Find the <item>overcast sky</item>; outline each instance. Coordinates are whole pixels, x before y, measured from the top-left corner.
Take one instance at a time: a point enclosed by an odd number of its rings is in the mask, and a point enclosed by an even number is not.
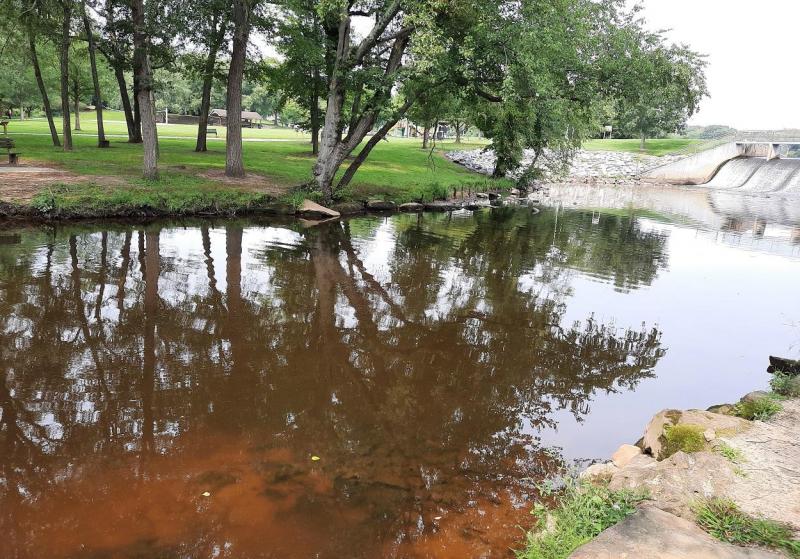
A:
[[[695,50],[708,55],[707,76],[710,94],[701,104],[700,112],[691,119],[692,124],[727,124],[740,129],[765,129],[800,128],[800,72],[796,60],[800,35],[800,0],[776,0],[757,2],[742,0],[641,0],[651,29],[670,29],[667,35],[673,42],[686,42]]]

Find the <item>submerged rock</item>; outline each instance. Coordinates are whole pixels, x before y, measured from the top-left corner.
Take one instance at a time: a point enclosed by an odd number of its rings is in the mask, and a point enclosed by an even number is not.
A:
[[[296,211],[295,207],[292,205],[280,202],[273,202],[266,205],[263,210],[265,214],[274,215],[294,215]]]
[[[394,201],[376,200],[369,200],[366,206],[368,210],[375,211],[394,211],[397,209],[397,205]]]
[[[716,540],[691,522],[653,507],[643,507],[621,522],[604,531],[595,539],[579,548],[570,555],[570,559],[683,559],[693,558],[716,559],[774,559],[782,556],[765,550],[739,547]]]
[[[410,202],[408,203],[404,203],[399,206],[399,210],[405,212],[418,212],[424,210],[424,204],[416,202]]]
[[[452,211],[460,208],[458,205],[450,202],[440,201],[433,201],[435,202],[425,203],[424,205],[424,209],[430,211]]]
[[[342,215],[355,215],[364,213],[365,211],[364,205],[362,203],[354,202],[339,202],[341,203],[334,204],[331,209],[338,211]]]

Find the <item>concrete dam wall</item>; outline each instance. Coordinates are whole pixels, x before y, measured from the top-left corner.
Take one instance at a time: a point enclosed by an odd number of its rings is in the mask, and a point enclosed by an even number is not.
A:
[[[739,157],[724,164],[706,186],[718,189],[734,189],[741,192],[756,193],[771,193],[795,195],[800,195],[800,159],[768,159],[757,157]]]
[[[739,157],[762,157],[766,158],[771,155],[770,146],[766,144],[755,144],[735,142],[729,142],[711,149],[697,153],[674,162],[651,169],[640,175],[644,178],[670,184],[697,185],[708,183],[725,163]]]

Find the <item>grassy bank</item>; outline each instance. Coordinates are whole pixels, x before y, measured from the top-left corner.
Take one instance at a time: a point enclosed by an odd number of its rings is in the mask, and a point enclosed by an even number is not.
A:
[[[567,477],[565,486],[557,494],[555,506],[550,509],[543,506],[538,507],[533,511],[537,518],[537,528],[527,534],[525,548],[516,555],[520,559],[565,559],[576,549],[594,538],[604,530],[616,524],[636,511],[636,505],[648,497],[644,491],[610,491],[603,485],[595,485]]]
[[[297,192],[298,187],[309,182],[315,158],[311,153],[309,139],[289,130],[248,130],[249,134],[279,135],[289,133],[295,138],[265,138],[244,143],[244,161],[249,176],[240,182],[224,180],[225,146],[224,141],[209,141],[209,152],[194,153],[194,137],[168,138],[161,126],[160,157],[161,181],[147,182],[140,179],[142,153],[141,146],[128,144],[124,138],[111,138],[111,148],[102,150],[95,147],[96,138],[89,134],[74,136],[75,151],[65,152],[52,146],[44,121],[16,122],[10,124],[9,135],[15,139],[24,163],[42,165],[65,170],[74,175],[60,183],[37,187],[37,192],[25,200],[15,200],[0,189],[0,199],[6,202],[21,202],[56,215],[128,215],[142,209],[144,213],[171,214],[212,213],[259,209],[271,201],[296,202],[304,197],[319,196],[313,190]],[[445,198],[463,187],[471,190],[510,187],[510,181],[489,179],[466,170],[442,157],[445,145],[432,152],[422,149],[419,140],[393,138],[378,145],[342,196],[344,200],[387,199],[400,203],[410,201],[428,201]],[[124,131],[124,122],[110,122],[106,129]],[[87,131],[93,128],[95,121],[84,114],[83,126]],[[463,143],[466,150],[479,145]],[[187,134],[194,133],[193,127],[185,126]]]
[[[682,138],[666,138],[662,139],[647,139],[644,153],[640,149],[640,139],[618,139],[590,140],[584,143],[584,149],[592,151],[616,151],[636,153],[642,153],[654,156],[662,156],[686,149],[692,146],[702,144],[701,140]]]
[[[266,126],[261,129],[244,129],[244,162],[248,172],[247,180],[230,181],[223,178],[225,159],[224,127],[217,126],[218,137],[209,139],[209,152],[194,153],[196,126],[175,124],[159,125],[161,181],[147,182],[140,179],[142,154],[140,145],[128,145],[124,118],[120,112],[108,111],[105,116],[105,127],[111,141],[111,149],[96,149],[96,122],[94,113],[81,113],[82,131],[74,134],[75,151],[67,153],[51,145],[46,120],[11,121],[8,132],[16,141],[23,162],[61,169],[71,174],[64,179],[31,181],[28,185],[20,176],[14,179],[21,187],[0,189],[0,201],[14,203],[52,216],[177,215],[258,211],[276,201],[296,203],[306,197],[319,199],[319,193],[301,186],[309,183],[314,162],[308,135],[291,129]],[[374,198],[403,202],[444,199],[456,192],[510,188],[510,180],[495,180],[473,173],[447,160],[442,154],[453,149],[472,149],[487,146],[486,140],[468,139],[459,144],[440,140],[433,151],[422,149],[419,139],[391,138],[378,144],[341,197],[345,201],[359,201]],[[593,140],[586,144],[586,149],[639,152],[638,140]],[[659,155],[684,148],[695,140],[662,139],[647,141],[647,153]]]

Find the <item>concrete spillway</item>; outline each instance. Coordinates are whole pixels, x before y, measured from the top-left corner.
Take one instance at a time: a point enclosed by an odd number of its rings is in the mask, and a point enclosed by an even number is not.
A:
[[[726,189],[735,189],[742,192],[761,193],[800,194],[800,159],[776,159],[768,160],[758,157],[740,157],[727,162],[719,169],[715,175],[706,185],[711,188]]]

